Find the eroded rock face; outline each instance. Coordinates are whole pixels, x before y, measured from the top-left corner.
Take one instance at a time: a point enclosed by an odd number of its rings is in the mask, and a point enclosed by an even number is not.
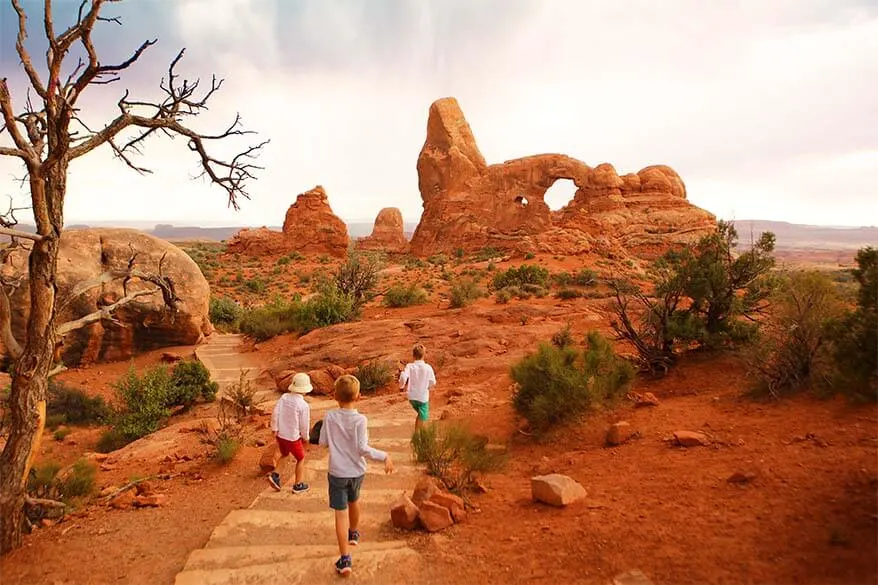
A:
[[[108,228],[65,231],[61,237],[57,276],[57,322],[62,323],[80,318],[124,297],[121,279],[97,286],[79,295],[72,294],[73,288],[111,269],[124,269],[134,250],[136,254],[135,268],[158,275],[160,261],[163,274],[171,278],[180,301],[174,314],[165,308],[161,294],[153,285],[134,279],[128,283],[128,294],[142,290],[156,290],[154,294],[142,297],[118,309],[114,317],[125,326],[105,321],[92,324],[67,335],[61,347],[61,357],[66,365],[77,365],[81,363],[127,359],[143,351],[163,347],[195,344],[213,330],[209,320],[209,286],[196,263],[180,249],[170,243],[139,231],[128,229]],[[29,313],[29,293],[26,282],[12,296],[12,329],[19,339],[23,339]],[[3,270],[13,274],[26,270],[26,254],[14,254]]]
[[[472,132],[455,98],[443,98],[430,107],[425,143],[418,160],[419,185],[424,211],[411,243],[412,252],[421,256],[461,248],[471,251],[487,246],[567,254],[588,252],[594,248],[650,256],[660,253],[670,245],[689,243],[716,228],[715,216],[687,202],[685,186],[679,176],[667,166],[649,166],[634,174],[619,176],[612,165],[605,163],[593,168],[583,162],[562,154],[535,155],[488,166],[479,151]],[[557,179],[570,179],[578,187],[573,199],[563,210],[552,212],[544,201],[545,193]]]
[[[264,228],[240,230],[229,242],[228,250],[232,252],[243,253],[253,256],[278,254],[295,251],[310,254],[325,254],[341,257],[346,254],[349,242],[349,238],[346,224],[333,212],[329,204],[327,195],[323,187],[319,186],[299,195],[296,200],[287,210],[281,233]]]
[[[365,250],[377,250],[396,253],[401,253],[407,251],[408,243],[404,231],[404,222],[400,210],[396,208],[384,208],[377,215],[371,235],[358,241],[358,247]]]

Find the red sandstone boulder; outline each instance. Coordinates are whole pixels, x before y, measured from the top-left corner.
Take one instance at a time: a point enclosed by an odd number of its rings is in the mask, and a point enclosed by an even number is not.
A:
[[[420,522],[428,532],[434,532],[440,531],[453,525],[454,521],[448,509],[431,501],[425,501],[418,506]]]
[[[403,495],[395,502],[391,508],[391,519],[393,526],[399,528],[407,530],[413,530],[417,527],[419,515],[418,508],[407,495]]]
[[[405,236],[403,217],[398,208],[385,208],[378,212],[371,235],[358,241],[358,247],[365,250],[376,250],[395,253],[405,252],[408,246],[408,242]]]
[[[157,287],[135,278],[127,283],[128,294],[149,290],[156,291],[121,307],[114,314],[118,324],[104,319],[66,335],[59,355],[66,365],[127,359],[145,351],[164,347],[196,344],[213,331],[208,317],[210,289],[197,264],[184,252],[173,244],[136,230],[115,228],[65,230],[61,237],[56,281],[58,292],[58,313],[55,323],[62,323],[80,318],[120,299],[125,295],[122,279],[107,282],[78,294],[76,288],[110,271],[124,270],[135,252],[135,269],[156,275],[160,272],[172,280],[179,301],[174,312],[168,310]],[[22,340],[29,314],[29,289],[26,279],[11,297],[13,333]],[[15,276],[27,267],[27,253],[18,250],[0,268],[6,276]]]
[[[325,370],[314,370],[307,372],[307,373],[310,378],[313,389],[312,392],[317,395],[332,395],[334,390],[334,379],[332,375]]]
[[[282,232],[277,232],[265,228],[240,230],[228,243],[227,250],[231,252],[242,253],[252,256],[275,255],[295,251],[311,254],[325,254],[341,257],[346,254],[349,243],[349,238],[346,225],[332,210],[329,204],[327,195],[323,187],[319,185],[309,191],[298,195],[297,199],[287,210]]]
[[[423,256],[461,248],[472,252],[486,246],[565,254],[578,254],[593,250],[598,244],[603,248],[650,257],[671,246],[689,243],[715,229],[716,223],[713,215],[690,204],[686,199],[685,185],[673,170],[663,165],[649,166],[636,173],[620,177],[612,165],[604,163],[593,168],[582,162],[562,154],[546,154],[526,157],[488,166],[478,149],[472,132],[455,98],[443,98],[433,103],[429,111],[426,139],[418,160],[419,187],[424,208],[421,220],[411,241],[411,252]],[[547,190],[558,179],[571,179],[577,188],[573,201],[560,211],[552,212],[543,200]]]

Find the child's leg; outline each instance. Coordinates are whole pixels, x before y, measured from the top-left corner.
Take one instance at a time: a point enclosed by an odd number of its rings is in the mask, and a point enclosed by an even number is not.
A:
[[[335,526],[340,555],[343,556],[348,555],[348,539],[349,521],[348,510],[335,510]]]
[[[304,465],[304,459],[296,460],[295,471],[295,484],[301,484],[303,479]]]
[[[358,501],[349,502],[349,530],[354,531],[358,530],[360,515],[359,505]],[[345,536],[347,537],[347,533]]]

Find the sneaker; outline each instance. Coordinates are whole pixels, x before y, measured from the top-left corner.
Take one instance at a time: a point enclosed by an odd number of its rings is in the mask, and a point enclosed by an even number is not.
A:
[[[299,482],[292,486],[292,493],[302,493],[308,491],[310,487],[307,483],[303,482]]]
[[[342,555],[335,564],[337,573],[342,576],[349,576],[352,572],[352,560],[350,555]]]
[[[276,472],[272,472],[267,476],[268,481],[273,488],[277,491],[281,491],[281,480],[280,475]]]
[[[348,543],[353,546],[357,546],[359,541],[360,535],[359,530],[348,530]]]

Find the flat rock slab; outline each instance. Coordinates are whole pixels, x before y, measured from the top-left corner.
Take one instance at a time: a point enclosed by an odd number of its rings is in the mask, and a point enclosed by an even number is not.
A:
[[[684,447],[709,446],[711,443],[709,437],[705,434],[701,432],[689,431],[676,431],[674,434],[674,438],[677,444]]]
[[[570,504],[583,498],[587,495],[585,488],[571,478],[560,474],[548,474],[550,475],[536,476],[531,478],[532,497],[534,501],[541,502],[558,507],[562,507]]]
[[[653,585],[652,581],[649,580],[643,572],[637,569],[633,569],[619,575],[615,576],[612,582],[612,585]]]

